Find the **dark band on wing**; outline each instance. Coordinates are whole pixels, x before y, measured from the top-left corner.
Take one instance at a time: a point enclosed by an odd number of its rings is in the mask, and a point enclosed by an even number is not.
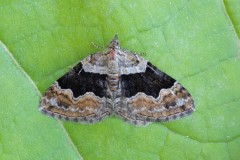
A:
[[[108,85],[107,82],[107,75],[105,74],[100,74],[96,73],[86,72],[82,68],[82,64],[80,61],[80,63],[76,65],[73,69],[63,76],[57,80],[57,81],[59,85],[62,89],[71,89],[75,98],[81,95],[83,95],[87,92],[93,92],[96,96],[103,97],[108,97],[107,92]],[[80,71],[81,69],[81,73]]]
[[[139,92],[142,92],[146,94],[147,95],[152,96],[156,99],[159,95],[160,90],[166,88],[171,88],[176,80],[166,74],[158,69],[149,62],[148,61],[146,71],[143,73],[138,73],[126,75],[121,75],[121,87],[123,96],[127,97],[131,97],[135,95]]]

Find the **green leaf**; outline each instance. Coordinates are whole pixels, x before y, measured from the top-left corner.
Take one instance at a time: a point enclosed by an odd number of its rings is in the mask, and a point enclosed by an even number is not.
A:
[[[240,17],[239,19],[240,15],[240,1],[238,0],[225,0],[224,3],[226,10],[226,11],[229,16],[230,20],[232,23],[234,29],[235,29],[239,39],[240,35]]]
[[[22,69],[13,56],[2,42],[0,42],[0,85],[1,91],[0,102],[1,106],[0,115],[0,158],[5,160],[9,159],[46,159],[50,158],[57,159],[60,157],[64,159],[81,159],[81,157],[73,144],[71,139],[69,139],[68,134],[62,124],[51,119],[47,120],[39,113],[37,112],[37,108],[40,94],[34,83],[26,73]]]
[[[240,96],[239,91],[240,83],[239,18],[239,0],[230,1],[206,0],[200,1],[178,0],[167,1],[155,0],[127,1],[123,0],[107,1],[32,1],[28,0],[24,1],[10,0],[12,1],[0,1],[0,88],[2,95],[0,99],[0,159],[83,159],[138,159],[211,159],[238,159],[240,155]],[[100,46],[107,47],[108,43],[113,37],[115,33],[119,34],[120,42],[122,47],[141,53],[146,52],[145,58],[183,84],[190,92],[195,100],[196,110],[193,115],[179,120],[166,123],[156,123],[142,127],[137,127],[126,123],[120,119],[113,116],[99,123],[91,125],[68,122],[63,122],[41,114],[38,110],[40,96],[54,81],[65,73],[76,63],[88,55],[100,49],[93,47],[92,42]]]

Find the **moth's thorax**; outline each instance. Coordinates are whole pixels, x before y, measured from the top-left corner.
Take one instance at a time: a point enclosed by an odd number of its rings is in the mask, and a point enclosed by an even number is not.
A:
[[[118,55],[119,49],[115,48],[109,48],[108,53],[108,82],[109,88],[112,94],[112,95],[113,100],[116,96],[118,91],[119,92],[120,92],[119,81],[120,73],[119,69],[120,67],[118,61]]]
[[[110,42],[108,52],[107,51],[108,61],[107,59],[108,63],[109,73],[112,74],[118,74],[119,72],[118,56],[118,52],[120,52],[120,46],[119,42],[118,37],[119,36],[115,35],[114,39]]]
[[[119,73],[119,69],[118,58],[118,50],[117,50],[110,48],[108,52],[108,60],[107,60],[109,72],[111,74],[115,74]]]
[[[108,54],[108,58],[109,62],[111,60],[116,60],[117,58],[117,54],[118,50],[110,48],[109,47]]]

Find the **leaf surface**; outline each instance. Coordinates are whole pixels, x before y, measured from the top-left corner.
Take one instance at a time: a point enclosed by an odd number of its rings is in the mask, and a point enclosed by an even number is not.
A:
[[[0,159],[82,159],[127,159],[150,160],[161,159],[238,159],[240,144],[240,106],[239,83],[240,79],[239,22],[240,16],[238,10],[240,0],[228,1],[208,0],[198,1],[181,0],[163,1],[159,0],[125,1],[118,0],[114,1],[33,1],[27,0],[23,2],[12,0],[10,1],[0,1],[0,88],[2,92],[0,99]],[[41,91],[42,95],[50,85],[84,57],[101,49],[93,47],[92,42],[96,45],[106,47],[115,34],[119,34],[121,46],[139,53],[147,53],[143,56],[159,68],[179,81],[189,90],[195,100],[196,110],[191,116],[179,120],[166,123],[156,123],[143,127],[138,127],[128,124],[114,116],[94,125],[81,124],[70,122],[64,122],[45,116],[38,112],[38,105]]]

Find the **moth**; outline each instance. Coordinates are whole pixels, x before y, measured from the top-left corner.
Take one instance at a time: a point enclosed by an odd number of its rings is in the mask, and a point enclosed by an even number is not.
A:
[[[114,38],[110,43],[108,50],[104,52],[98,52],[90,55],[81,61],[67,73],[53,83],[40,100],[39,110],[43,113],[57,118],[71,121],[91,123],[100,121],[114,114],[122,118],[127,122],[138,125],[145,125],[152,122],[168,121],[188,115],[195,111],[194,102],[192,97],[188,91],[177,81],[157,68],[138,54],[128,50],[121,50],[117,34]]]

